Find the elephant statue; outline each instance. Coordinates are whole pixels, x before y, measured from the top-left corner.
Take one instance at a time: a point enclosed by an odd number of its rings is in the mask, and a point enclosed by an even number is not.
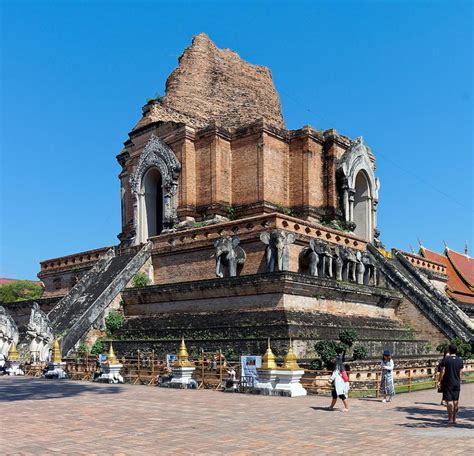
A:
[[[362,255],[360,251],[357,251],[356,254],[357,262],[355,267],[356,271],[356,282],[359,284],[363,284],[364,282],[365,265],[362,261]]]
[[[343,280],[343,260],[341,257],[341,253],[340,251],[341,247],[337,246],[335,246],[334,251],[333,263],[335,267],[335,276],[336,280],[341,281]]]
[[[340,247],[341,258],[343,262],[343,280],[347,281],[351,280],[355,282],[356,280],[356,268],[358,261],[355,253],[350,249],[346,247]]]
[[[320,259],[319,255],[317,252],[317,248],[315,244],[315,240],[311,240],[308,247],[302,248],[304,249],[300,252],[299,259],[300,268],[304,269],[308,268],[310,276],[318,276],[318,267]]]
[[[224,277],[226,270],[228,271],[227,277],[235,277],[242,268],[245,262],[246,256],[245,251],[239,245],[240,241],[237,236],[226,236],[216,240],[214,246],[216,250],[215,254],[216,260],[216,276],[221,278]]]
[[[373,286],[377,286],[377,270],[374,259],[370,255],[367,251],[362,254],[362,262],[365,266],[364,283],[365,285],[369,285],[372,278]]]
[[[289,268],[289,252],[288,245],[294,243],[296,239],[294,233],[288,233],[274,228],[271,233],[265,232],[261,233],[260,238],[263,243],[267,245],[265,253],[266,261],[266,272],[281,271],[287,271]]]
[[[318,239],[314,241],[315,249],[318,254],[320,259],[319,264],[320,262],[320,267],[319,276],[324,278],[326,275],[332,278],[333,276],[332,266],[333,256],[331,249],[329,245],[323,241]]]

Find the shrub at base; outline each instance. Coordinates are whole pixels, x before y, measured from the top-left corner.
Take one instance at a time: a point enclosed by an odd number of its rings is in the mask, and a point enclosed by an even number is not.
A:
[[[133,280],[132,278],[133,287],[138,288],[147,287],[150,283],[150,279],[148,275],[142,272],[138,272],[138,273],[134,275]]]
[[[368,356],[368,351],[364,346],[360,345],[356,345],[353,350],[353,360],[363,360],[367,358]]]

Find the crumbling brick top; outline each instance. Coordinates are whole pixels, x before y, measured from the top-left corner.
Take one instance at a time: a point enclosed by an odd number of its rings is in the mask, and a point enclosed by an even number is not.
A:
[[[192,45],[186,49],[180,58],[178,66],[167,79],[165,97],[148,103],[144,108],[143,116],[134,129],[135,130],[157,121],[168,121],[181,123],[200,128],[213,124],[232,129],[262,119],[278,128],[285,128],[278,94],[273,83],[271,72],[267,67],[251,64],[241,59],[238,54],[229,49],[218,49],[206,34],[202,33],[193,38]]]

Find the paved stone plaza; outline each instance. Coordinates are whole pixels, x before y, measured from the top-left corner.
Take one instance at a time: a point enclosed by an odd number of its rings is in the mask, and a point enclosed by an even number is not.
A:
[[[29,378],[1,377],[0,382],[0,454],[36,455],[41,454],[95,454],[100,455],[143,454],[330,454],[356,451],[360,454],[451,454],[472,454],[474,429],[474,384],[463,386],[458,426],[447,428],[445,409],[439,406],[440,395],[433,390],[400,395],[389,405],[370,399],[352,399],[350,413],[324,410],[330,399],[326,397],[312,396],[294,399],[225,393],[208,390],[193,391],[163,389],[156,387],[125,385],[101,385],[88,382],[41,380]]]

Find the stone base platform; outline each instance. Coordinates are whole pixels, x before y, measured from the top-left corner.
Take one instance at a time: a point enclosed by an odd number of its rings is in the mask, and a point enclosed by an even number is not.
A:
[[[191,357],[198,357],[202,349],[209,351],[221,349],[226,357],[234,358],[243,353],[256,354],[265,352],[268,337],[272,337],[272,347],[278,356],[285,353],[290,335],[294,340],[294,349],[299,359],[315,358],[314,343],[321,339],[337,339],[340,330],[351,327],[357,331],[362,342],[369,350],[369,355],[378,356],[384,348],[389,348],[399,356],[423,354],[426,341],[416,339],[413,334],[396,316],[396,310],[401,298],[398,293],[390,289],[360,285],[287,272],[178,283],[127,290],[122,294],[126,321],[114,344],[121,355],[135,354],[137,350],[154,350],[159,353],[174,352],[178,340],[184,335]]]

